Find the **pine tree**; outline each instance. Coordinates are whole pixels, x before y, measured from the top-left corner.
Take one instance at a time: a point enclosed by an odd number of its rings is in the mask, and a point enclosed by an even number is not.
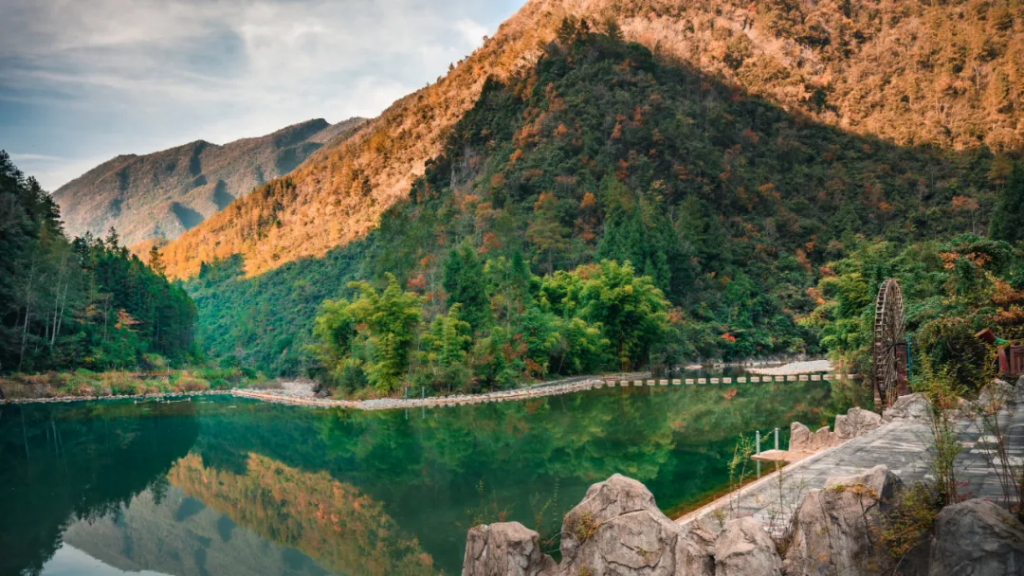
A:
[[[1019,164],[1014,167],[1006,184],[1002,189],[999,194],[990,224],[990,235],[992,239],[1015,243],[1024,240],[1024,168]]]
[[[166,269],[159,249],[155,245],[151,247],[149,254],[149,267],[160,276],[164,276]]]
[[[461,317],[471,325],[475,331],[483,329],[490,323],[492,316],[489,300],[486,293],[486,281],[483,266],[471,244],[465,243],[450,251],[443,267],[443,285],[450,304],[461,304]]]

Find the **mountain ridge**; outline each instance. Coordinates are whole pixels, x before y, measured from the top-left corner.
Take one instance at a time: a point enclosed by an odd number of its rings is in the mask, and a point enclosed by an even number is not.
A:
[[[487,76],[502,79],[535,62],[567,16],[587,18],[596,27],[611,21],[625,38],[650,48],[659,59],[684,63],[791,111],[854,133],[876,136],[900,145],[927,145],[953,149],[985,147],[996,153],[1019,150],[1024,138],[1024,8],[1017,0],[1000,7],[974,1],[940,6],[883,5],[866,2],[695,2],[683,6],[663,0],[612,2],[608,0],[531,0],[485,43],[436,82],[401,99],[346,140],[326,146],[290,176],[265,184],[254,194],[168,245],[164,253],[170,275],[184,279],[198,273],[201,263],[242,254],[247,275],[255,275],[299,258],[323,256],[328,250],[364,236],[377,226],[381,213],[405,196],[428,162],[440,152],[445,133],[474,104]]]
[[[131,245],[154,239],[173,239],[266,181],[285,175],[326,144],[351,132],[364,119],[354,118],[332,125],[323,119],[315,119],[291,125],[264,136],[243,138],[220,145],[202,139],[148,154],[121,154],[99,165],[54,191],[53,197],[61,206],[66,227],[71,235],[104,234],[111,226],[117,230],[125,244]]]

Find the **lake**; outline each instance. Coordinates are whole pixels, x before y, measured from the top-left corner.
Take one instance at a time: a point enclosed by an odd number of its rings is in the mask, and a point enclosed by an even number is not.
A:
[[[480,522],[516,520],[539,531],[553,550],[563,514],[579,502],[589,486],[617,472],[643,481],[670,515],[698,503],[729,485],[728,465],[739,437],[783,427],[783,448],[790,421],[799,420],[813,427],[824,424],[831,394],[828,382],[611,388],[521,402],[379,412],[293,407],[227,397],[196,398],[192,401],[135,403],[128,401],[0,406],[0,574],[95,575],[132,573],[185,575],[460,574],[466,529]]]

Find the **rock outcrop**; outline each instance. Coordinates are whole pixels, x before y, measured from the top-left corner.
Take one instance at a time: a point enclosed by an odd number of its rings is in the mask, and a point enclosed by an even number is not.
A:
[[[882,422],[887,423],[897,420],[921,420],[925,421],[929,419],[931,415],[931,406],[927,398],[921,394],[912,394],[908,395],[900,396],[892,406],[883,412]]]
[[[791,423],[789,450],[799,452],[814,452],[836,446],[847,440],[860,436],[877,428],[882,425],[882,416],[870,411],[855,407],[850,409],[846,415],[838,415],[835,419],[835,432],[831,431],[828,426],[821,427],[812,434],[806,426],[798,422]]]
[[[509,522],[475,526],[469,530],[462,572],[462,576],[554,576],[557,566],[553,559],[541,551],[538,533],[517,522]]]
[[[836,416],[834,430],[836,435],[842,440],[847,440],[858,437],[881,426],[882,417],[878,414],[858,407],[852,407],[845,416],[842,415]]]
[[[877,466],[869,472],[854,476],[828,479],[824,489],[810,492],[799,508],[793,522],[792,540],[787,550],[783,570],[788,576],[820,576],[828,574],[842,574],[852,576],[873,575],[891,572],[893,560],[877,537],[882,528],[883,516],[892,509],[901,481],[884,466]]]
[[[792,422],[790,429],[789,451],[798,452],[809,452],[814,451],[811,442],[812,436],[808,427],[799,422]]]
[[[812,451],[822,450],[836,446],[842,443],[842,440],[832,432],[830,430],[828,426],[823,426],[815,432],[811,440]]]
[[[690,576],[711,576],[715,573],[711,551],[691,537],[685,529],[668,518],[658,509],[650,491],[640,482],[616,474],[605,481],[591,486],[583,500],[565,516],[562,528],[561,554],[563,559],[559,574],[614,574],[624,576],[640,575],[651,576],[684,574]]]
[[[778,554],[775,544],[765,530],[761,522],[749,517],[729,521],[716,541],[714,546],[715,576],[781,576],[782,561]]]
[[[994,503],[982,500],[969,500],[962,503],[946,507],[938,514],[935,524],[935,532],[930,551],[929,576],[963,575],[968,576],[1004,576],[1024,574],[1024,527],[1006,511]]]

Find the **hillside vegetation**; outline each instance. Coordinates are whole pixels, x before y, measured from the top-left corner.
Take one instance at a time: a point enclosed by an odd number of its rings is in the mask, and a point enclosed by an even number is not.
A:
[[[62,208],[65,226],[71,236],[105,234],[110,227],[116,228],[125,244],[131,246],[151,239],[173,239],[260,185],[290,172],[318,149],[360,125],[363,119],[355,118],[331,125],[321,118],[290,126],[266,136],[235,141],[220,146],[202,140],[147,155],[122,155],[100,165],[55,191],[52,196]]]
[[[158,261],[151,268],[129,253],[114,232],[103,240],[88,235],[71,240],[65,235],[57,206],[33,178],[26,178],[10,161],[6,152],[0,151],[0,264],[0,372],[85,368],[91,369],[134,368],[149,352],[176,360],[185,358],[192,350],[193,325],[198,311],[183,288],[167,280]]]
[[[567,15],[585,18],[597,28],[610,19],[617,22],[626,39],[644,44],[663,63],[684,64],[737,91],[764,97],[796,116],[903,145],[932,145],[943,149],[1013,151],[1024,141],[1021,111],[1024,91],[1024,9],[1018,0],[933,3],[847,1],[803,2],[775,0],[755,3],[721,0],[680,3],[666,0],[533,0],[502,26],[495,36],[434,84],[402,99],[351,137],[319,154],[287,177],[267,184],[255,194],[182,236],[165,250],[170,275],[187,278],[199,273],[200,263],[242,254],[247,275],[255,275],[307,256],[321,257],[330,249],[364,236],[377,225],[381,214],[405,195],[413,180],[424,173],[426,161],[440,154],[448,131],[475,102],[488,76],[502,81],[535,63]],[[940,183],[928,174],[920,173],[929,188]]]
[[[365,240],[246,280],[239,256],[207,266],[188,286],[201,309],[199,335],[208,351],[284,374],[306,370],[325,359],[301,353],[312,342],[312,310],[326,297],[369,295],[365,286],[345,287],[349,279],[365,279],[385,289],[389,273],[409,296],[394,295],[396,304],[417,309],[424,323],[408,367],[440,387],[466,381],[506,385],[505,369],[526,377],[646,364],[665,365],[696,356],[732,358],[818,350],[816,329],[799,321],[822,302],[813,287],[828,270],[820,267],[879,239],[904,244],[931,237],[984,232],[994,203],[1010,206],[1022,183],[1010,176],[1014,158],[980,147],[955,153],[932,146],[909,147],[849,133],[808,119],[687,66],[666,64],[641,45],[623,40],[617,25],[595,32],[587,22],[565,19],[557,42],[548,44],[537,65],[503,81],[488,80],[477,102],[449,132],[445,146],[405,198],[383,214],[379,228]],[[664,298],[663,340],[623,356],[605,321],[591,313],[602,297],[585,301],[580,285],[600,279],[603,261],[632,262],[631,272],[647,278]],[[376,358],[373,332],[340,332],[318,325],[319,340],[337,343],[326,364],[338,381],[354,388],[373,382]],[[456,346],[461,373],[430,354],[435,324]],[[336,328],[346,326],[346,304],[324,308]],[[479,278],[471,291],[458,278]],[[469,330],[451,319],[456,302],[458,321],[470,324]]]

